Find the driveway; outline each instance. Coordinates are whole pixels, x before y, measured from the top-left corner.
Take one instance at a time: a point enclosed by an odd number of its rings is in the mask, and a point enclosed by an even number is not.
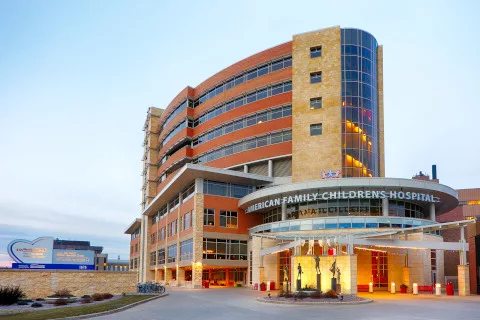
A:
[[[95,319],[122,319],[144,320],[161,319],[170,320],[176,319],[243,320],[248,319],[273,320],[286,319],[290,320],[315,318],[320,319],[350,319],[361,320],[365,319],[392,320],[432,320],[443,319],[447,320],[480,319],[480,296],[460,297],[454,297],[427,295],[391,295],[387,293],[361,294],[361,296],[373,299],[373,303],[358,305],[297,306],[269,304],[259,302],[254,299],[267,294],[244,288],[227,288],[194,290],[175,288],[167,288],[169,296],[155,300],[121,312]]]

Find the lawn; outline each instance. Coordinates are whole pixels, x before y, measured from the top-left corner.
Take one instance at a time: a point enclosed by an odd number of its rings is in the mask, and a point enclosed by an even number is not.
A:
[[[112,301],[94,305],[87,305],[75,307],[71,307],[31,312],[13,315],[6,315],[0,316],[0,319],[25,320],[39,320],[60,318],[64,318],[95,313],[107,311],[115,309],[140,301],[154,297],[154,295],[135,295],[133,296],[126,296],[114,301]]]

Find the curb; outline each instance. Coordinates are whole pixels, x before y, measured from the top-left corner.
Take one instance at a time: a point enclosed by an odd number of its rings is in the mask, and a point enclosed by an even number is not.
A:
[[[267,300],[264,298],[257,298],[256,300],[259,302],[274,304],[295,305],[322,306],[329,306],[350,305],[355,305],[371,303],[374,301],[370,299],[361,300],[361,301],[339,302],[305,302],[299,301],[295,302],[285,301]]]
[[[96,313],[82,315],[65,318],[61,318],[51,319],[52,320],[64,320],[69,319],[74,320],[81,319],[85,319],[108,315],[120,312],[134,307],[141,304],[161,298],[165,297],[169,295],[168,293],[164,293],[164,294],[147,299],[130,304],[119,308],[107,311]]]

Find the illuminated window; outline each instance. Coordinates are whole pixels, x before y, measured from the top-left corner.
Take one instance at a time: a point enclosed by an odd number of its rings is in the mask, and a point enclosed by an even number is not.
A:
[[[237,212],[231,211],[220,210],[220,226],[222,227],[233,228],[237,228],[238,224],[238,216]]]
[[[213,226],[215,225],[214,218],[215,213],[214,209],[210,209],[206,208],[204,210],[204,225]]]

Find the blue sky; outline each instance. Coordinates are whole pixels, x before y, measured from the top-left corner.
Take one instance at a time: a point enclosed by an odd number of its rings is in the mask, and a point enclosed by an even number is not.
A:
[[[246,57],[291,39],[291,35],[337,25],[360,28],[372,33],[384,48],[386,176],[409,178],[420,170],[430,172],[431,164],[437,164],[440,181],[455,188],[480,187],[480,172],[477,167],[480,155],[478,123],[480,109],[475,96],[478,85],[480,43],[479,3],[474,1],[184,1],[4,1],[0,1],[0,261],[5,260],[6,245],[14,238],[33,239],[40,236],[51,236],[66,239],[90,240],[94,245],[103,245],[107,253],[127,259],[129,238],[123,232],[128,224],[140,214],[141,163],[143,134],[142,128],[148,106],[163,107],[186,85],[195,86],[218,71]]]

